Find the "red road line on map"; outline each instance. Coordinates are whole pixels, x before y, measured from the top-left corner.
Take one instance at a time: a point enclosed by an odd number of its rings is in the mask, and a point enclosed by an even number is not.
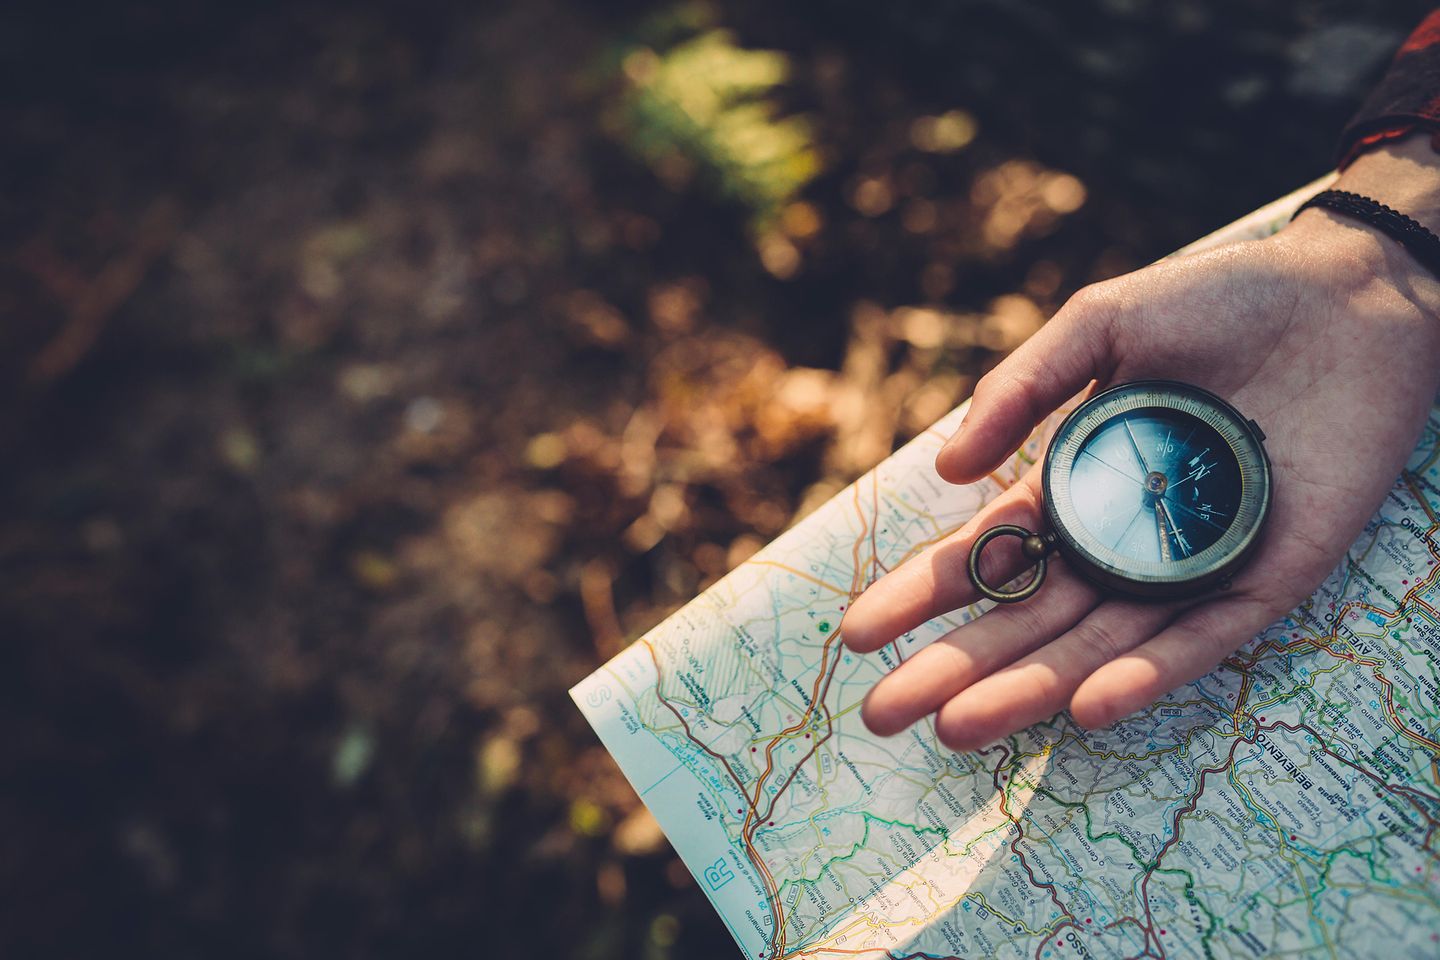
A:
[[[1187,804],[1177,811],[1172,821],[1172,828],[1170,836],[1157,852],[1149,868],[1144,871],[1141,882],[1140,897],[1146,920],[1142,922],[1137,918],[1122,918],[1117,924],[1126,919],[1132,920],[1145,932],[1145,955],[1149,955],[1152,941],[1159,957],[1164,958],[1164,947],[1155,935],[1153,918],[1148,896],[1148,885],[1167,852],[1179,839],[1181,819],[1196,809],[1205,788],[1205,780],[1208,775],[1232,769],[1236,752],[1240,743],[1254,744],[1253,740],[1239,735],[1232,741],[1229,752],[1224,763],[1216,767],[1200,769],[1196,791]]]
[[[674,715],[685,731],[686,737],[708,755],[717,760],[728,774],[742,796],[748,796],[743,783],[725,757],[710,748],[696,737],[683,716],[661,692],[662,671],[654,646],[642,638],[641,642],[650,654],[657,673],[656,690],[657,699]],[[742,839],[747,855],[760,873],[765,884],[777,935],[780,927],[778,887],[751,844],[753,830],[748,834],[742,825]],[[747,827],[755,812],[753,802],[745,822]]]
[[[1437,610],[1427,602],[1416,596],[1414,596],[1409,598],[1418,605],[1424,608],[1437,618],[1437,620],[1440,620],[1440,611]]]
[[[1000,771],[1008,761],[1008,748],[1000,747],[1002,755],[992,774],[992,782],[999,794],[999,811],[1015,826],[1015,836],[1010,842],[1010,847],[1029,878],[1033,886],[1045,889],[1058,910],[1069,920],[1073,920],[1073,914],[1058,898],[1054,884],[1041,881],[1036,877],[1023,852],[1019,848],[1019,841],[1025,837],[1024,828],[1019,817],[1009,811],[1009,792],[1001,785]],[[983,756],[991,751],[977,751]]]
[[[1381,658],[1350,655],[1333,649],[1326,643],[1309,638],[1280,645],[1271,640],[1259,646],[1248,656],[1237,655],[1233,658],[1242,671],[1242,684],[1231,719],[1237,726],[1244,715],[1243,706],[1249,686],[1248,668],[1259,662],[1263,653],[1268,649],[1278,652],[1292,650],[1298,645],[1310,644],[1334,658],[1370,667],[1372,674],[1384,689],[1384,712],[1392,727],[1398,734],[1432,751],[1440,753],[1440,742],[1417,733],[1401,722],[1394,704],[1393,682],[1381,672],[1388,662]],[[1353,607],[1370,610],[1391,620],[1398,619],[1402,614],[1389,612],[1360,601],[1351,601],[1342,605],[1336,612],[1336,624],[1342,622],[1346,613]],[[1320,635],[1332,642],[1341,642],[1333,630],[1329,635]],[[1407,594],[1407,599],[1415,601],[1435,611],[1416,597]],[[1431,576],[1440,573],[1438,566]],[[1419,583],[1410,593],[1420,588]]]
[[[751,812],[758,813],[759,798],[773,766],[773,749],[784,739],[812,725],[811,718],[823,704],[840,658],[830,659],[840,635],[837,628],[825,640],[820,668],[811,692],[811,702],[798,722],[782,731],[766,746],[766,771],[756,782],[756,800]],[[800,769],[833,734],[832,719],[826,709],[825,734],[815,737],[810,748],[793,765],[789,774],[773,794],[763,816],[758,816],[751,835],[758,830],[760,821],[768,821],[778,802],[798,774]],[[779,957],[786,943],[782,925],[783,910],[779,902],[777,890],[773,912],[776,918],[774,951]]]
[[[784,911],[778,892],[778,886],[755,845],[754,838],[761,825],[769,820],[778,802],[798,774],[799,770],[833,734],[827,710],[826,729],[794,764],[789,774],[772,795],[763,813],[760,808],[767,780],[775,768],[774,749],[786,738],[809,726],[818,706],[822,706],[839,660],[838,655],[832,663],[831,656],[839,637],[839,631],[835,629],[825,641],[820,669],[812,690],[811,703],[796,723],[782,731],[767,744],[765,749],[766,767],[756,779],[753,798],[726,758],[710,748],[696,737],[683,716],[661,693],[662,669],[654,646],[643,640],[657,672],[656,695],[682,726],[688,739],[721,764],[741,794],[749,799],[749,808],[741,827],[741,840],[747,855],[764,880],[773,923],[772,951],[778,958],[785,948]]]
[[[1205,780],[1209,775],[1233,769],[1235,753],[1242,742],[1254,746],[1261,731],[1279,728],[1306,733],[1314,738],[1318,749],[1394,793],[1413,794],[1431,800],[1440,800],[1400,784],[1391,784],[1327,748],[1320,734],[1306,725],[1277,721],[1267,724],[1255,723],[1255,737],[1238,736],[1233,740],[1224,764],[1200,770],[1196,791],[1187,804],[1175,812],[1170,836],[1157,852],[1150,867],[1144,872],[1141,883],[1140,897],[1146,918],[1145,922],[1130,916],[1120,918],[1106,926],[1113,927],[1132,921],[1145,932],[1145,951],[1148,956],[1152,941],[1160,956],[1164,956],[1164,947],[1154,935],[1154,921],[1151,915],[1148,894],[1148,885],[1169,849],[1179,841],[1181,819],[1198,808],[1199,801],[1205,790]],[[1423,818],[1433,825],[1426,838],[1433,835],[1435,820],[1420,804],[1415,803]]]
[[[1319,731],[1306,724],[1292,724],[1285,721],[1278,720],[1262,725],[1257,723],[1257,730],[1285,729],[1297,733],[1305,733],[1315,739],[1316,748],[1392,793],[1398,793],[1410,800],[1423,819],[1430,824],[1432,831],[1439,822],[1420,801],[1422,800],[1440,807],[1440,796],[1432,795],[1400,783],[1392,783],[1381,778],[1347,758],[1331,750],[1325,743]]]
[[[1404,471],[1401,475],[1403,480],[1410,489],[1412,495],[1427,515],[1432,524],[1440,525],[1436,515],[1430,507],[1428,500],[1422,493],[1414,482],[1414,475],[1409,471]]]

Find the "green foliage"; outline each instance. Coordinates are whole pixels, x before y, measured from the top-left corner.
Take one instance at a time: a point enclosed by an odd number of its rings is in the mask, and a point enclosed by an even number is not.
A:
[[[775,93],[789,79],[790,62],[782,52],[741,49],[731,31],[697,24],[704,19],[703,8],[688,5],[677,9],[677,18],[652,32],[683,36],[659,51],[652,45],[638,45],[625,52],[620,65],[627,86],[620,100],[616,128],[623,142],[667,183],[678,189],[696,177],[751,210],[753,227],[758,234],[773,224],[780,212],[822,168],[808,117],[782,114]],[[685,25],[696,29],[684,34]]]

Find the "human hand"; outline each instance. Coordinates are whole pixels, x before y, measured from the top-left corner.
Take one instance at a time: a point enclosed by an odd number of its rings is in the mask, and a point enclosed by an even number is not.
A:
[[[1405,465],[1440,383],[1440,285],[1387,236],[1326,211],[1310,210],[1274,237],[1161,263],[1080,291],[1042,330],[979,382],[966,419],[937,457],[937,471],[951,483],[973,482],[1000,466],[1042,419],[1093,381],[1100,386],[1153,377],[1184,380],[1216,392],[1263,426],[1272,463],[1274,500],[1264,539],[1229,591],[1163,604],[1108,597],[1053,557],[1044,590],[1027,602],[996,608],[928,646],[881,680],[866,698],[862,716],[872,731],[889,736],[934,711],[937,735],[951,749],[976,749],[1067,708],[1078,723],[1091,728],[1112,723],[1210,670],[1237,647],[1306,598],[1338,563]],[[1041,527],[1041,465],[1036,465],[960,530],[876,582],[850,605],[840,631],[853,651],[871,652],[932,618],[978,599],[965,567],[975,536],[996,523]],[[1336,186],[1377,198],[1440,230],[1440,172],[1427,144],[1409,142],[1359,158]],[[1000,584],[1026,567],[1012,539],[985,552],[986,578]]]

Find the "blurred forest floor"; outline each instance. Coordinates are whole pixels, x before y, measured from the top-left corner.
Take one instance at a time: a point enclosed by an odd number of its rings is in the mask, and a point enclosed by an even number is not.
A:
[[[1084,283],[1137,267],[1326,170],[1335,134],[1426,4],[1105,0],[1076,2],[580,3],[534,0],[510,4],[277,4],[211,9],[161,2],[0,13],[4,189],[0,221],[0,720],[4,720],[0,955],[17,956],[731,958],[733,942],[564,693],[570,685],[970,392],[974,380]]]

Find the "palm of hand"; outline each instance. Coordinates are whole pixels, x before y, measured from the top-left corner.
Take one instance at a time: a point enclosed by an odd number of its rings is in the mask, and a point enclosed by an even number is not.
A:
[[[1252,560],[1225,593],[1183,601],[1144,603],[1105,596],[1059,562],[1035,599],[987,613],[925,649],[877,684],[864,705],[866,722],[879,733],[894,733],[933,710],[940,739],[956,750],[979,747],[1067,708],[1087,727],[1109,723],[1210,670],[1234,649],[1307,596],[1341,559],[1402,468],[1435,394],[1440,326],[1376,273],[1372,261],[1342,253],[1317,263],[1291,230],[1274,238],[1157,265],[1084,292],[1072,300],[1041,332],[980,383],[965,425],[936,461],[942,477],[963,483],[987,474],[1020,443],[1037,422],[1094,378],[1101,385],[1155,377],[1187,380],[1225,397],[1267,431],[1276,494],[1267,530]],[[852,604],[841,630],[847,644],[859,651],[873,650],[934,616],[976,600],[963,565],[975,535],[996,522],[1038,526],[1041,466],[1036,466],[960,531],[880,580]],[[1013,555],[995,560],[1008,573],[1024,563]]]

